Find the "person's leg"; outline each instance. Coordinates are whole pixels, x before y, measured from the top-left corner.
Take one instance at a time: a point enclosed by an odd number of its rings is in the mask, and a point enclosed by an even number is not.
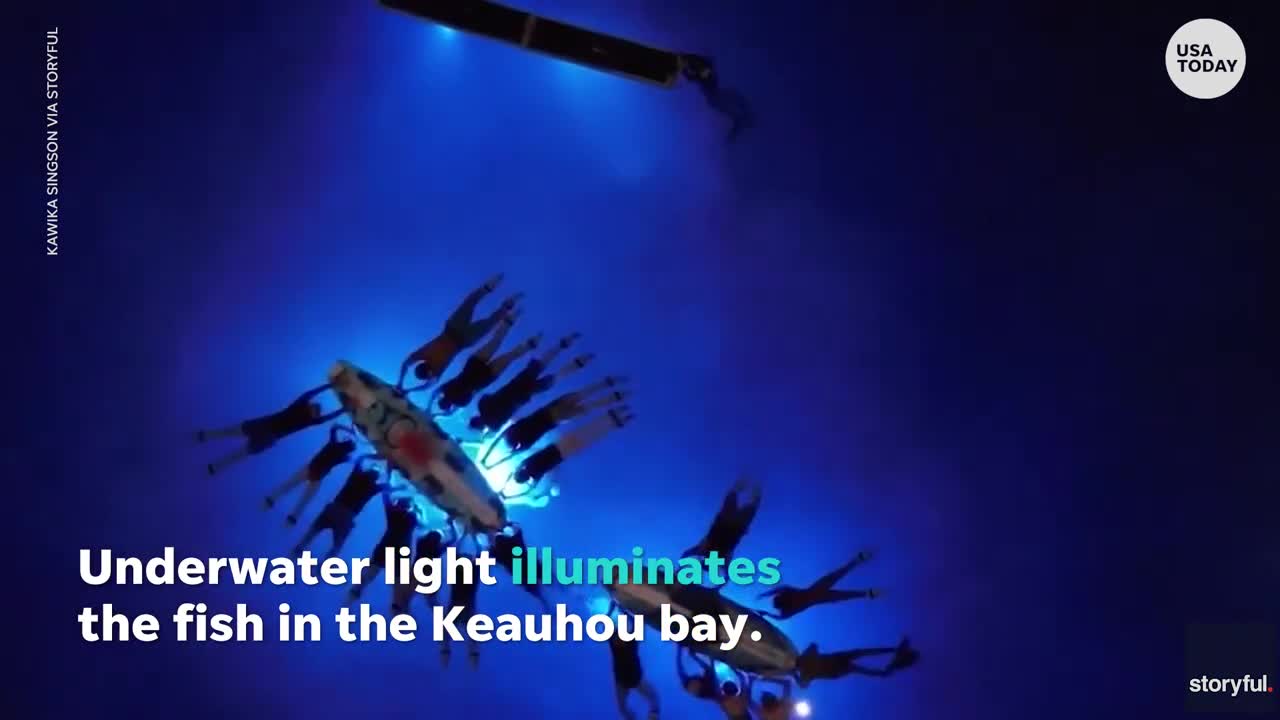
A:
[[[893,672],[887,669],[871,668],[850,662],[841,672],[827,679],[839,679],[849,675],[854,674],[876,677],[887,677]]]
[[[642,680],[640,684],[636,689],[639,694],[649,703],[649,720],[656,720],[660,712],[660,704],[659,697],[654,687],[646,680]]]
[[[232,426],[219,429],[209,430],[201,430],[196,433],[196,437],[197,441],[202,442],[209,440],[243,436],[245,434],[243,424],[237,424]]]
[[[741,504],[731,513],[730,520],[734,532],[740,541],[749,529],[759,509],[762,498],[762,493],[759,485],[752,485],[749,490],[746,504]]]
[[[266,509],[271,509],[275,504],[279,500],[290,491],[306,482],[309,476],[309,470],[307,465],[306,464],[269,493],[265,498],[264,505]]]
[[[402,578],[400,582],[396,583],[392,590],[392,598],[391,609],[393,614],[401,614],[407,612],[412,597],[415,593],[413,579],[404,579]]]
[[[247,446],[228,454],[219,459],[212,462],[207,465],[208,474],[212,476],[224,470],[228,467],[242,460],[252,454],[252,449]]]
[[[553,382],[557,382],[584,368],[594,360],[595,355],[589,353],[575,357],[567,363],[555,373]]]
[[[893,655],[899,651],[899,647],[878,647],[849,650],[827,654],[824,659],[833,666],[851,665],[862,659],[887,655]]]
[[[330,549],[326,554],[326,558],[336,557],[341,551],[354,529],[354,521],[350,513],[347,517],[340,521],[334,522],[334,526],[332,529],[332,535],[333,541]]]
[[[807,609],[818,605],[839,603],[847,600],[877,597],[877,591],[873,589],[866,590],[826,590],[808,593],[803,608]]]
[[[326,530],[333,530],[332,524],[329,517],[328,510],[321,513],[311,524],[295,546],[292,552],[292,556],[296,558],[300,557],[303,551],[307,549],[314,541],[319,534]]]
[[[474,357],[480,360],[489,361],[497,351],[519,317],[519,312],[506,312],[498,323],[497,329],[481,347],[475,351]]]
[[[636,714],[627,706],[627,700],[630,693],[629,689],[615,683],[615,697],[617,706],[620,714],[624,720],[636,720]]]
[[[580,337],[580,333],[573,333],[563,338],[543,352],[543,354],[536,359],[544,368],[551,364],[561,352],[574,344]]]
[[[451,645],[449,637],[446,632],[442,637],[440,648],[440,658],[442,667],[447,667],[451,657]]]
[[[362,572],[358,582],[352,585],[348,594],[349,599],[354,602],[361,596],[367,586],[373,583],[382,574],[386,548],[390,546],[385,534],[369,557],[370,563],[368,568]]]
[[[540,341],[542,335],[538,334],[526,340],[505,353],[490,360],[489,364],[493,377],[497,378],[504,374],[511,364],[527,353],[535,349]]]
[[[582,451],[612,431],[622,427],[635,417],[623,406],[597,418],[590,422],[564,435],[556,443],[563,459]]]
[[[580,414],[600,409],[605,409],[624,402],[630,394],[624,391],[616,391],[600,397],[599,397],[580,406],[582,411]]]
[[[579,391],[562,396],[553,402],[546,410],[554,426],[585,413],[585,409],[582,404],[583,396]]]
[[[320,487],[322,478],[316,478],[310,475],[302,493],[290,514],[286,518],[286,524],[291,526],[296,524],[304,511],[317,493]]]
[[[445,327],[448,332],[461,342],[467,338],[468,331],[473,324],[473,317],[478,304],[494,290],[502,280],[502,275],[500,274],[491,278],[483,285],[470,292],[448,318]]]
[[[837,582],[855,567],[864,562],[869,557],[866,553],[860,552],[853,559],[831,572],[823,576],[810,586],[812,590],[822,593],[831,590]]]

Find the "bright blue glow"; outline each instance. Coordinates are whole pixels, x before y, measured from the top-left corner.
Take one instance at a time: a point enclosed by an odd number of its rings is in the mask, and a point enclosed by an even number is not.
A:
[[[810,704],[806,700],[801,700],[796,702],[794,708],[797,717],[804,718],[810,717],[812,712]]]

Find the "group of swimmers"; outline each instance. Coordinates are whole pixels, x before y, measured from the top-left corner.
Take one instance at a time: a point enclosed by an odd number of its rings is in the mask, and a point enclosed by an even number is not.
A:
[[[815,642],[798,655],[791,679],[752,678],[735,669],[736,679],[719,682],[713,662],[679,647],[677,659],[677,671],[682,687],[693,697],[713,703],[731,720],[786,720],[794,716],[795,703],[791,695],[792,679],[803,688],[815,680],[836,680],[853,674],[886,677],[912,666],[920,656],[904,637],[897,646],[856,649],[830,653],[820,652]],[[683,557],[707,557],[712,551],[727,559],[731,558],[748,531],[758,511],[763,496],[759,485],[741,479],[727,493],[706,534],[684,553]],[[784,585],[767,590],[760,598],[770,598],[772,610],[757,611],[764,617],[785,620],[815,606],[862,598],[873,599],[881,595],[875,588],[842,590],[835,587],[851,570],[871,559],[871,552],[861,550],[848,562],[803,588]],[[649,702],[648,720],[658,720],[659,700],[652,686],[644,678],[637,644],[614,639],[610,645],[619,708],[625,720],[635,720],[635,715],[626,702],[633,691]],[[889,661],[879,668],[859,664],[865,658],[889,656]],[[776,683],[781,694],[764,689],[755,700],[755,685]],[[686,657],[692,659],[699,669],[691,672],[685,666]]]
[[[486,393],[517,360],[540,347],[542,336],[534,334],[503,354],[497,354],[520,315],[518,294],[505,299],[491,315],[475,318],[479,303],[495,291],[502,278],[497,275],[466,297],[436,337],[411,353],[402,364],[396,387],[401,393],[434,390],[426,406],[436,414],[451,414],[474,404],[477,410],[468,423],[471,429],[499,437],[478,461],[491,468],[527,452],[508,480],[519,492],[505,497],[534,504],[554,490],[546,476],[566,459],[635,417],[626,405],[625,378],[614,376],[554,398],[521,419],[512,420],[533,398],[589,364],[594,356],[584,353],[553,369],[554,360],[580,338],[572,333],[532,359],[506,384]],[[387,549],[409,548],[416,559],[441,557],[448,546],[460,539],[454,527],[428,528],[408,495],[395,492],[390,463],[372,454],[355,457],[358,433],[345,425],[333,425],[326,442],[305,465],[264,498],[268,509],[300,485],[304,489],[285,521],[295,526],[325,477],[348,461],[353,467],[337,493],[312,522],[293,551],[298,556],[324,531],[333,534],[329,558],[340,552],[354,528],[356,516],[377,496],[382,495],[386,526],[370,557],[370,571],[349,591],[349,600],[357,600],[363,588],[383,571]],[[754,685],[770,681],[739,676],[736,681],[719,682],[711,662],[691,654],[700,670],[688,673],[684,663],[686,652],[682,647],[676,663],[682,687],[694,697],[715,703],[732,720],[790,718],[794,710],[789,681],[779,680],[781,695],[765,690],[755,700]],[[345,409],[325,412],[317,399],[330,385],[310,389],[280,411],[224,429],[197,433],[198,441],[235,436],[244,438],[245,446],[207,466],[211,476],[244,457],[264,452],[285,437],[337,419]],[[803,688],[816,679],[837,679],[853,674],[885,677],[913,665],[919,656],[905,638],[896,646],[823,653],[812,643],[797,658],[793,679]],[[743,480],[731,487],[705,535],[684,553],[684,557],[705,557],[713,552],[730,559],[749,530],[761,504],[760,485]],[[817,605],[879,596],[876,589],[842,590],[834,586],[855,567],[871,559],[865,550],[807,587],[780,586],[763,593],[773,608],[759,614],[783,621]],[[650,719],[658,718],[658,696],[644,677],[637,644],[615,639],[609,643],[619,707],[626,720],[635,718],[626,702],[633,691],[648,700]],[[516,548],[527,548],[521,528],[513,524],[487,541],[497,564],[511,572]],[[453,585],[448,605],[463,608],[462,621],[474,613],[478,583]],[[533,450],[554,429],[597,410],[599,415],[539,449]],[[392,613],[407,612],[415,590],[405,583],[392,589]],[[441,382],[444,374],[462,352],[482,342],[454,378]],[[865,658],[890,655],[885,666],[874,668],[859,664]],[[545,608],[549,607],[537,584],[521,584]],[[507,445],[508,457],[488,462],[500,443]],[[478,645],[472,641],[467,652],[473,665],[479,662]],[[452,650],[446,640],[440,651],[446,665]],[[404,387],[410,375],[418,384]]]
[[[570,334],[527,363],[508,383],[486,393],[518,359],[539,347],[542,336],[534,335],[504,353],[497,354],[519,316],[519,294],[506,298],[493,313],[476,318],[479,303],[494,292],[503,278],[499,274],[466,296],[436,337],[412,352],[402,363],[395,390],[403,394],[433,389],[427,408],[438,415],[448,415],[474,404],[477,410],[468,423],[472,430],[498,435],[483,459],[491,469],[524,453],[502,493],[509,504],[542,504],[556,491],[548,475],[568,458],[635,418],[626,403],[625,377],[611,376],[578,390],[561,394],[522,418],[512,420],[532,400],[593,361],[591,354],[581,354],[553,369],[556,358],[579,340],[579,334]],[[371,453],[355,457],[358,435],[353,428],[335,423],[322,447],[300,468],[264,498],[268,510],[301,486],[300,496],[285,518],[287,526],[295,526],[325,479],[340,466],[350,462],[352,468],[333,499],[319,512],[293,550],[296,557],[327,531],[333,538],[327,557],[338,555],[354,529],[356,518],[375,497],[382,496],[386,528],[370,555],[370,568],[349,593],[349,600],[356,601],[365,586],[383,572],[387,549],[410,548],[417,558],[438,557],[461,536],[451,522],[442,528],[431,527],[419,515],[415,501],[392,481],[394,468],[385,459]],[[198,442],[235,436],[244,439],[244,446],[206,466],[211,476],[240,460],[266,451],[284,438],[338,419],[346,410],[324,411],[318,399],[331,386],[327,384],[306,391],[282,410],[225,428],[197,432]],[[522,530],[514,524],[487,541],[498,565],[511,572],[517,547],[526,548]],[[474,611],[476,584],[455,584],[449,605],[464,608],[463,621]],[[392,612],[406,612],[414,591],[407,585],[393,589]],[[535,450],[548,434],[597,410],[599,415]],[[462,352],[482,342],[455,376],[442,382],[444,374]],[[520,585],[545,606],[538,585]],[[489,464],[488,457],[505,443],[507,455]],[[471,645],[471,661],[478,661],[477,645]],[[450,651],[446,642],[441,653],[446,662]],[[411,376],[417,384],[404,387]]]

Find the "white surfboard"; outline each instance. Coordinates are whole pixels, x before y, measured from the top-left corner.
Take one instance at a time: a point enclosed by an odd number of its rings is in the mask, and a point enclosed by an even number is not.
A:
[[[446,513],[465,522],[476,532],[496,532],[507,525],[506,509],[501,499],[456,441],[448,436],[423,410],[414,405],[385,381],[345,361],[340,361],[329,371],[330,380],[343,406],[351,415],[355,427],[417,490]]]

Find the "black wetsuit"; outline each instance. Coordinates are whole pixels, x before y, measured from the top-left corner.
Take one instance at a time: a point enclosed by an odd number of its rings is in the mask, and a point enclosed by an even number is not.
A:
[[[314,482],[321,479],[336,467],[344,462],[355,449],[355,444],[352,440],[330,441],[324,444],[308,463],[308,478]]]
[[[497,564],[505,569],[509,574],[513,574],[514,558],[513,550],[517,547],[524,547],[522,532],[511,537],[500,533],[493,541],[492,554]]]
[[[643,671],[639,655],[639,643],[622,641],[615,635],[608,642],[612,657],[612,667],[616,685],[621,688],[629,690],[638,688],[643,681]]]
[[[417,541],[416,548],[416,559],[429,558],[439,558],[443,554],[444,548],[443,538],[442,534],[437,531],[433,531],[423,536]]]
[[[475,609],[475,602],[479,584],[478,580],[474,583],[457,583],[452,586],[450,601],[450,607],[460,607],[465,608],[461,617],[470,617]]]
[[[553,404],[543,407],[513,424],[505,433],[505,439],[512,450],[519,452],[529,449],[555,428],[556,423],[552,410]]]
[[[333,504],[348,508],[353,514],[357,514],[379,493],[379,473],[375,470],[360,468],[356,468],[350,474],[334,498]]]
[[[246,421],[241,425],[241,432],[248,438],[250,451],[256,453],[266,449],[278,440],[312,426],[325,422],[328,418],[312,415],[311,401],[329,386],[323,386],[303,394],[281,411]]]
[[[515,479],[522,483],[540,480],[563,462],[564,458],[558,446],[551,445],[541,449],[524,460],[518,468],[515,474]]]
[[[543,376],[544,364],[532,359],[516,377],[499,389],[480,398],[477,407],[482,426],[495,429],[500,427],[508,421],[520,407],[535,395],[550,387],[554,379],[551,375]]]

